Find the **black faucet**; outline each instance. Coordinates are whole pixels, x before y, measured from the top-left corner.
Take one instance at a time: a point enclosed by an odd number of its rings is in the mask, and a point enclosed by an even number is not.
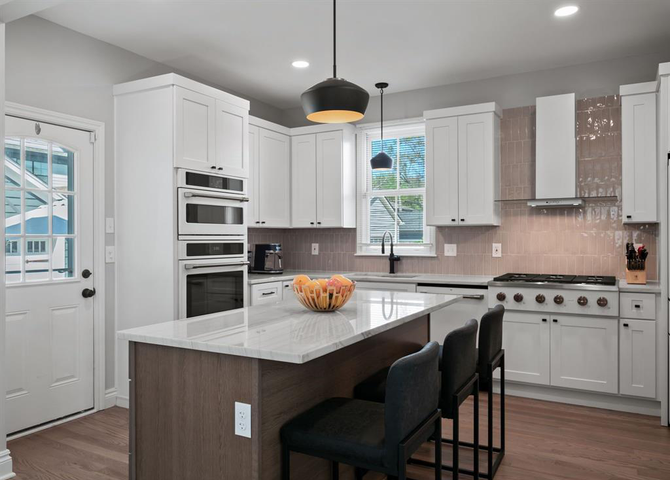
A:
[[[393,236],[389,231],[385,231],[382,237],[381,248],[381,253],[385,255],[385,238],[388,233],[390,240],[389,270],[389,274],[395,274],[395,262],[401,261],[401,258],[394,254],[394,249]]]

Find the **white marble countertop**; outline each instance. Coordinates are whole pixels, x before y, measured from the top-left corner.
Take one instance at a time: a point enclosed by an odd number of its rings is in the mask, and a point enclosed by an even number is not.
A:
[[[661,287],[660,282],[656,281],[650,281],[643,285],[639,284],[628,284],[625,280],[621,279],[619,281],[619,291],[622,293],[654,293],[656,294],[661,293]]]
[[[404,324],[461,300],[459,295],[447,295],[367,290],[358,290],[343,308],[336,312],[326,313],[311,312],[301,305],[293,295],[288,299],[278,303],[251,307],[224,313],[167,322],[122,331],[118,333],[118,339],[196,350],[291,363],[304,363]]]
[[[371,272],[344,272],[310,271],[293,271],[287,270],[282,274],[249,274],[249,284],[253,285],[279,281],[289,281],[299,274],[305,274],[313,278],[327,278],[336,273],[341,273],[351,279],[357,281],[384,282],[390,283],[431,284],[481,286],[486,286],[488,282],[492,280],[494,276],[460,275],[420,274],[410,274],[401,273],[393,275],[383,273]]]

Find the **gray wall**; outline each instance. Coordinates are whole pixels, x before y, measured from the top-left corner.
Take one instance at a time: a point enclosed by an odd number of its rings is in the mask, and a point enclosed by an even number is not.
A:
[[[670,50],[663,53],[629,57],[581,65],[493,78],[489,79],[403,92],[393,93],[393,79],[379,78],[391,84],[384,96],[385,119],[390,120],[421,117],[426,110],[496,101],[503,109],[530,105],[534,105],[536,97],[565,93],[576,93],[578,98],[586,98],[617,94],[621,85],[655,80],[659,63],[670,61]],[[290,127],[309,125],[301,108],[284,110],[283,124]],[[380,121],[380,106],[378,93],[366,86],[375,96],[371,98],[363,123]]]
[[[117,47],[81,34],[35,16],[31,16],[6,24],[6,86],[7,100],[23,104],[104,122],[106,130],[106,196],[105,200],[107,216],[114,217],[114,134],[112,85],[119,83],[171,72],[171,68]],[[114,387],[114,341],[115,337],[114,320],[114,265],[107,265],[106,276],[106,337],[107,341],[106,388]],[[251,99],[251,114],[272,121],[280,121],[282,112],[278,109]],[[113,235],[107,235],[107,245],[114,245]]]

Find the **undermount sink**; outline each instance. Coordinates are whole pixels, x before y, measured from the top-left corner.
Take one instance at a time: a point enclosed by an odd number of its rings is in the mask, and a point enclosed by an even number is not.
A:
[[[352,275],[352,277],[363,277],[386,278],[400,278],[409,279],[417,277],[419,275],[405,274],[394,274],[374,273],[364,273],[362,274]]]

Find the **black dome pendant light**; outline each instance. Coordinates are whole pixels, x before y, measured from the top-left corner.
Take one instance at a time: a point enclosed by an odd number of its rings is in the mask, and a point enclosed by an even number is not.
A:
[[[369,93],[362,88],[337,76],[336,53],[336,0],[333,0],[333,77],[317,84],[305,91],[301,96],[301,102],[306,116],[308,120],[319,123],[347,123],[361,120],[364,116],[369,100]]]
[[[383,99],[384,89],[388,87],[388,83],[382,82],[375,84],[374,86],[379,89],[381,94],[380,98],[381,106],[381,152],[376,155],[370,160],[371,168],[374,170],[391,170],[393,167],[393,159],[384,152],[383,139],[384,141],[383,132],[383,124],[384,120],[383,115]]]

